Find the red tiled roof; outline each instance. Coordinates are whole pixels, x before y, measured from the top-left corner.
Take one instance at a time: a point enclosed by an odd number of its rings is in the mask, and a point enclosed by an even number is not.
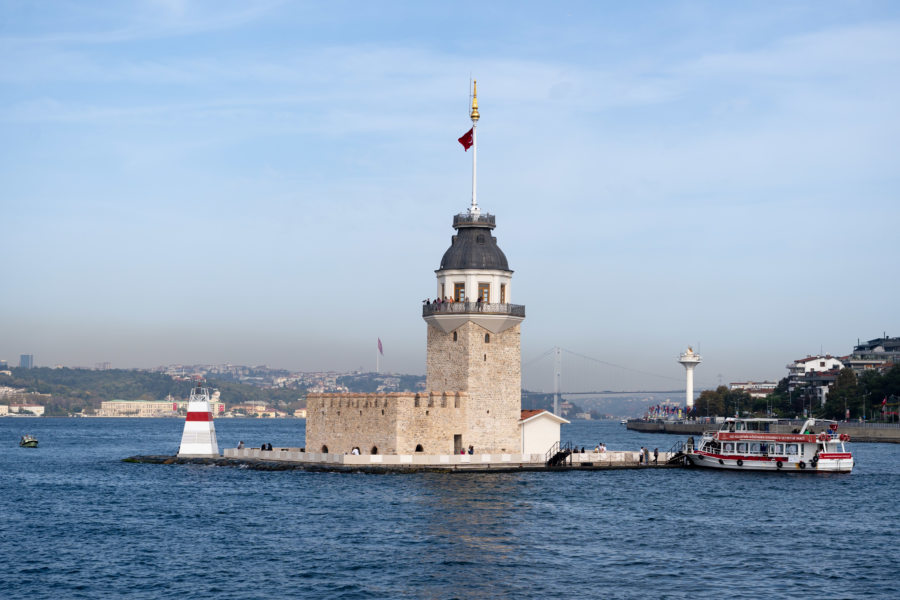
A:
[[[522,409],[520,419],[523,420],[528,419],[542,412],[547,412],[543,409],[535,410],[526,410]]]

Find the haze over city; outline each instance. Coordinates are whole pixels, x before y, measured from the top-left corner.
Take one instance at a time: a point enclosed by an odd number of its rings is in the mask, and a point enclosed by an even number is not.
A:
[[[133,3],[4,3],[0,8],[0,158],[3,276],[0,292],[0,359],[34,353],[36,365],[88,365],[107,360],[115,367],[231,362],[307,370],[374,369],[377,338],[384,345],[383,371],[424,373],[425,331],[420,302],[436,295],[434,271],[450,242],[452,217],[469,207],[472,157],[456,141],[467,130],[470,77],[479,80],[478,197],[482,209],[497,216],[495,235],[513,270],[512,301],[528,307],[521,340],[524,363],[554,346],[651,373],[684,377],[675,356],[691,344],[705,357],[695,376],[699,387],[730,380],[782,378],[788,361],[813,353],[849,354],[857,340],[898,334],[896,300],[900,296],[893,236],[900,212],[896,142],[900,133],[900,5],[891,2],[651,3],[269,3],[148,1]],[[609,389],[626,384],[610,371]]]

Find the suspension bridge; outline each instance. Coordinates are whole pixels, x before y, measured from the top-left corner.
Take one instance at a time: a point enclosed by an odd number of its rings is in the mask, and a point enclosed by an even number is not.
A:
[[[564,396],[604,396],[666,394],[683,400],[685,393],[685,378],[683,371],[677,375],[656,373],[606,361],[559,347],[553,347],[534,358],[522,364],[523,399],[530,395],[554,395],[554,412],[558,412],[558,400]]]

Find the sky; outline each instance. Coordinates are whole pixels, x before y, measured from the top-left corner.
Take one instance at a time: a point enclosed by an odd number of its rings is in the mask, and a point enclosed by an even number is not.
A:
[[[497,216],[496,236],[514,271],[510,300],[527,307],[521,342],[526,375],[553,346],[630,369],[606,368],[587,386],[620,389],[684,378],[675,357],[691,345],[704,356],[695,384],[782,378],[791,360],[817,353],[848,354],[858,340],[898,334],[896,228],[900,220],[900,4],[893,2],[227,2],[34,2],[7,0],[0,7],[0,357],[16,365],[20,354],[33,354],[36,365],[147,367],[176,363],[232,363],[302,370],[374,370],[377,338],[384,343],[383,371],[424,373],[426,328],[420,302],[435,295],[435,270],[450,242],[452,217],[470,204],[472,163],[456,139],[468,129],[469,79],[479,80],[478,197],[482,209]]]

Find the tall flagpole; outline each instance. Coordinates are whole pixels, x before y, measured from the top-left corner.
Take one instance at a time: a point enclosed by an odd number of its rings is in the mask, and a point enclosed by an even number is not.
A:
[[[480,117],[478,110],[477,97],[477,80],[475,80],[473,89],[472,106],[470,117],[473,123],[472,133],[473,153],[473,170],[472,193],[472,205],[470,209],[470,213],[477,216],[480,212],[477,203],[477,123]]]

